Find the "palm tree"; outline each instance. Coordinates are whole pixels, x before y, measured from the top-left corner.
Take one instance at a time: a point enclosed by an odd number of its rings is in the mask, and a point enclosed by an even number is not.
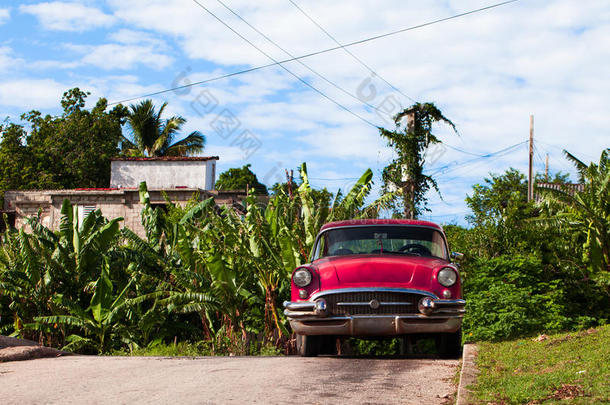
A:
[[[164,102],[157,112],[152,100],[148,99],[130,106],[127,121],[132,133],[134,143],[123,138],[123,151],[129,155],[142,155],[150,157],[169,156],[181,156],[202,151],[205,145],[205,136],[198,131],[191,132],[188,136],[174,143],[174,141],[186,119],[180,116],[173,116],[166,119],[161,118],[168,102]]]

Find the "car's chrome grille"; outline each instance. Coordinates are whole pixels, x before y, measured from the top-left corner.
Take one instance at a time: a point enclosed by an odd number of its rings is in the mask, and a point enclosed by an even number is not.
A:
[[[423,295],[415,293],[398,292],[388,291],[361,291],[357,292],[334,293],[321,296],[326,302],[329,313],[333,315],[364,315],[371,314],[388,315],[411,314],[418,313],[418,304]]]

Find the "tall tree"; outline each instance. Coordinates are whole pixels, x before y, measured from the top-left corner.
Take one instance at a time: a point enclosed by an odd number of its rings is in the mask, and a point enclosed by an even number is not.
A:
[[[29,133],[20,125],[10,123],[1,128],[2,141],[0,145],[0,190],[15,189],[29,189],[92,187],[108,187],[110,172],[110,160],[119,153],[118,145],[122,135],[122,126],[126,112],[125,107],[119,105],[107,112],[107,101],[102,97],[90,111],[84,109],[87,93],[75,88],[64,93],[61,103],[63,110],[62,116],[44,116],[38,111],[34,110],[22,115],[21,119],[27,122],[30,128]]]
[[[266,186],[258,181],[258,179],[255,173],[250,170],[251,164],[247,164],[240,168],[232,168],[220,174],[215,186],[216,190],[239,190],[254,189],[257,195],[268,195],[268,191]]]
[[[30,188],[34,185],[33,166],[33,161],[26,144],[26,138],[27,134],[22,126],[12,123],[8,123],[4,126],[0,125],[0,202],[2,199],[4,190],[26,188]]]
[[[396,151],[397,157],[384,170],[382,174],[383,184],[382,190],[385,195],[389,191],[397,191],[402,195],[397,195],[393,205],[394,210],[396,213],[402,204],[402,214],[405,218],[412,219],[423,211],[427,210],[426,205],[427,201],[425,194],[432,187],[439,193],[436,181],[431,177],[423,173],[427,150],[430,146],[441,142],[432,132],[432,125],[438,122],[443,122],[449,125],[457,133],[455,126],[433,103],[417,103],[395,115],[396,130],[391,131],[380,127],[380,135],[388,140],[388,144]],[[407,125],[403,125],[406,118]]]
[[[157,112],[152,100],[148,99],[136,104],[132,104],[129,108],[129,113],[127,119],[133,138],[133,142],[123,137],[123,149],[126,154],[152,157],[165,156],[183,156],[202,151],[205,145],[206,139],[199,131],[194,131],[181,140],[174,142],[186,120],[180,116],[173,116],[166,119],[161,118],[168,102],[162,104]]]

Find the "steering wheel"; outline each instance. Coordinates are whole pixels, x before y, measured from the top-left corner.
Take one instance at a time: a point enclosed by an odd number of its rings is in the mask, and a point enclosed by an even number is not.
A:
[[[331,255],[337,255],[335,256],[344,255],[349,255],[353,254],[353,251],[350,249],[344,248],[340,248],[331,253]]]
[[[431,256],[431,251],[425,246],[420,244],[414,243],[410,244],[408,244],[403,246],[398,249],[399,252],[406,252],[415,254],[421,256]]]

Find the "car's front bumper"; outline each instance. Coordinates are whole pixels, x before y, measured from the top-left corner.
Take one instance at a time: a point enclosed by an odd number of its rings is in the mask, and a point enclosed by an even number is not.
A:
[[[456,332],[460,328],[465,311],[465,301],[461,299],[440,299],[428,292],[422,291],[398,289],[385,289],[384,291],[418,294],[425,298],[423,305],[421,301],[417,311],[397,314],[370,313],[366,314],[333,314],[327,306],[324,297],[328,292],[316,295],[309,301],[284,302],[285,313],[294,332],[298,334],[309,335],[375,336],[390,336],[421,333],[441,333]],[[393,302],[376,302],[376,309],[383,305],[410,304]],[[356,302],[340,304],[351,307],[365,305],[368,303]],[[358,289],[370,292],[375,289]]]
[[[295,333],[305,335],[326,335],[349,336],[392,336],[425,333],[441,333],[456,332],[460,328],[462,320],[460,317],[442,318],[433,319],[420,317],[383,315],[371,316],[361,316],[356,315],[347,317],[331,317],[323,319],[309,320],[303,320],[289,319],[290,325]]]

